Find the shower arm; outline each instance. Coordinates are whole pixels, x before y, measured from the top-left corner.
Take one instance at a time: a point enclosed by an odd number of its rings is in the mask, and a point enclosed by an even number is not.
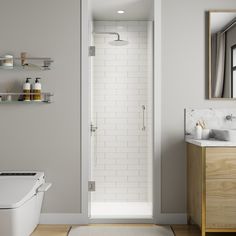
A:
[[[118,37],[118,41],[120,41],[120,37],[119,33],[115,32],[94,32],[92,33],[97,34],[110,35],[116,35]]]

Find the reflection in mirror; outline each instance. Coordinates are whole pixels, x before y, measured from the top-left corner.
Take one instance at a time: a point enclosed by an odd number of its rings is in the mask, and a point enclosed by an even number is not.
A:
[[[230,11],[232,12],[210,12],[209,42],[210,44],[209,48],[210,64],[209,73],[210,71],[209,86],[209,95],[210,99],[219,98],[236,98],[236,12]]]

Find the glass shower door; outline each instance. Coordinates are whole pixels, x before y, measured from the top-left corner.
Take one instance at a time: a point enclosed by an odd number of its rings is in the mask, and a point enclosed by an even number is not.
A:
[[[96,47],[96,55],[93,59],[92,84],[92,124],[91,129],[96,128],[95,132],[91,132],[92,151],[91,166],[91,180],[95,181],[96,189],[91,195],[91,214],[92,218],[100,218],[121,219],[128,218],[132,219],[137,218],[152,218],[152,212],[152,139],[153,135],[152,122],[152,103],[153,97],[152,92],[153,86],[152,82],[153,78],[152,57],[153,46],[152,41],[153,36],[152,31],[152,22],[146,21],[124,21],[120,22],[112,21],[107,21],[98,22],[94,21],[94,32],[102,31],[103,34],[94,34],[94,43]],[[104,34],[108,30],[112,32],[118,32],[121,38],[130,43],[127,45],[115,46],[108,43],[114,39],[114,35]]]

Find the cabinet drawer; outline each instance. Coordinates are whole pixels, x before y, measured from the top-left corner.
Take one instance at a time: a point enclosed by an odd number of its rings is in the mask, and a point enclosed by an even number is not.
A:
[[[236,148],[226,147],[228,148],[219,148],[213,147],[215,148],[206,148],[206,179],[217,179],[232,178],[236,178]]]
[[[214,229],[221,228],[236,228],[236,179],[211,179],[206,181],[206,227]]]

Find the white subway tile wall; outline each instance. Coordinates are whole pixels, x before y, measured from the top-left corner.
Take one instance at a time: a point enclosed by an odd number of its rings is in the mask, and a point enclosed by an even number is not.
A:
[[[152,156],[152,122],[152,64],[152,52],[152,47],[150,38],[153,34],[148,31],[148,29],[152,31],[152,27],[149,27],[150,22],[146,21],[94,21],[94,31],[108,32],[106,31],[118,32],[123,40],[129,41],[129,44],[125,46],[113,46],[108,43],[117,37],[113,35],[102,35],[94,34],[94,41],[96,48],[96,55],[93,59],[93,91],[92,112],[93,122],[98,128],[93,141],[92,179],[96,181],[96,190],[92,195],[92,202],[139,202],[150,201],[151,189],[151,180],[152,166],[151,162]],[[144,124],[148,127],[143,131],[143,105],[145,105],[145,117]]]

